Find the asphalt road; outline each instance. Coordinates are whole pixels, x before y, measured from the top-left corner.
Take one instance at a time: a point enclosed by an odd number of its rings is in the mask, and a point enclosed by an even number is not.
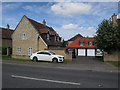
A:
[[[61,69],[55,68],[43,67],[29,66],[29,65],[5,64],[3,62],[2,68],[3,72],[2,77],[2,87],[5,88],[118,88],[118,73],[116,72],[101,72],[93,71],[85,70],[87,71],[81,70],[75,70]]]

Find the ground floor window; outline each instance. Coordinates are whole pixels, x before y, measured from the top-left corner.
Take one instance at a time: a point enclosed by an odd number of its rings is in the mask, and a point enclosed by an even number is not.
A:
[[[21,51],[21,47],[17,47],[16,49],[17,50],[15,51],[20,53]]]
[[[32,53],[32,48],[30,46],[28,49],[28,55],[31,55]]]

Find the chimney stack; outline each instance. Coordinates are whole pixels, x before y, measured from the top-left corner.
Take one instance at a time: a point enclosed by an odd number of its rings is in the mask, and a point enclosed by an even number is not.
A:
[[[112,16],[112,21],[114,25],[118,23],[116,22],[117,20],[117,15],[115,15],[115,12]]]
[[[46,25],[46,22],[44,18],[43,21],[43,25]]]
[[[9,30],[9,26],[10,27],[8,23],[7,25],[7,29]]]

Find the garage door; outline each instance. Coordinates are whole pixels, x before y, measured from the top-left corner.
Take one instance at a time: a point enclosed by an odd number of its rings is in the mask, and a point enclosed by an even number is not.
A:
[[[85,49],[78,49],[78,56],[86,56],[85,53]]]
[[[87,49],[87,56],[95,56],[95,49]]]

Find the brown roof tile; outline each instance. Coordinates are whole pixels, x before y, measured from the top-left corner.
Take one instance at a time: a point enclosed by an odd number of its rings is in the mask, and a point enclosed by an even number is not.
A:
[[[12,39],[11,35],[13,34],[14,30],[10,29],[9,30],[6,28],[1,28],[0,26],[0,30],[2,30],[2,38],[7,39]]]
[[[68,40],[69,41],[73,41],[80,37],[84,37],[80,34],[78,34]]]
[[[43,33],[48,33],[48,29],[50,31],[50,35],[56,35],[54,34],[58,35],[57,34],[52,27],[49,27],[40,23],[33,20],[29,18],[28,19],[32,24],[38,31],[42,38],[45,42],[47,45],[58,46],[61,44],[58,42],[48,40],[41,35]]]

